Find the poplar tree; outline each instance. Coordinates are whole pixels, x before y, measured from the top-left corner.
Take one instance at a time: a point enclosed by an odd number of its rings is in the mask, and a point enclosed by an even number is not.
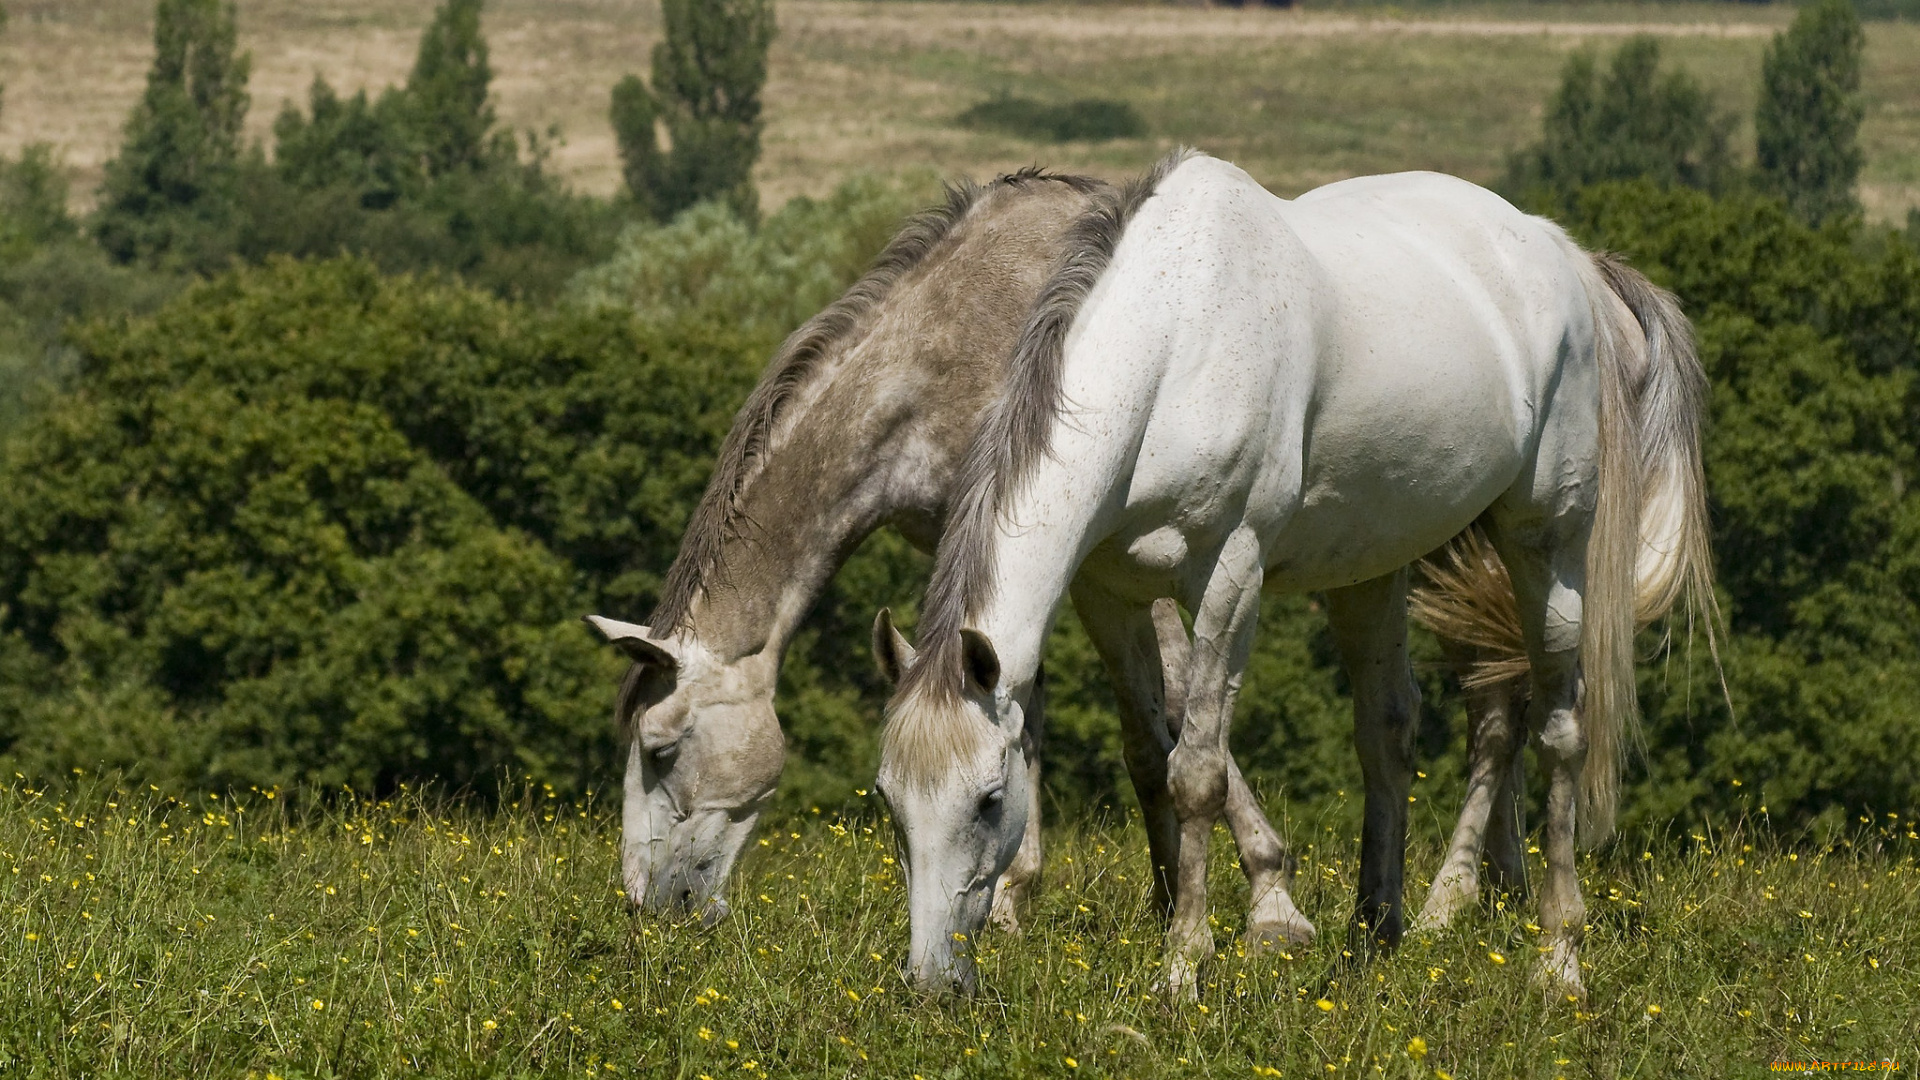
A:
[[[1659,42],[1650,36],[1638,36],[1622,44],[1602,77],[1592,54],[1575,53],[1565,67],[1560,88],[1549,101],[1540,143],[1513,158],[1508,185],[1518,191],[1548,192],[1563,198],[1583,186],[1601,181],[1649,178],[1663,185],[1715,189],[1723,186],[1730,171],[1727,144],[1731,118],[1716,113],[1710,95],[1684,70],[1659,71]]]
[[[757,218],[757,195],[750,179],[762,132],[761,93],[766,77],[766,55],[775,30],[771,0],[662,0],[665,36],[652,53],[651,86],[631,74],[613,88],[610,115],[617,136],[625,181],[636,203],[659,220],[668,220],[690,206],[708,199],[724,200],[745,218]]]
[[[1755,116],[1758,186],[1784,199],[1798,217],[1812,224],[1860,212],[1854,189],[1864,160],[1857,137],[1864,110],[1859,89],[1864,33],[1850,0],[1821,0],[1801,10],[1790,28],[1775,37],[1765,53],[1762,70],[1762,90]]]
[[[488,47],[481,32],[480,17],[483,0],[444,0],[422,38],[404,93],[415,147],[422,156],[428,175],[434,177],[483,164],[496,118],[490,99],[491,72]]]
[[[207,238],[232,224],[251,57],[237,53],[234,5],[216,0],[159,0],[156,8],[155,57],[144,94],[127,123],[121,151],[106,167],[94,229],[103,247],[122,262],[138,258],[185,264],[194,263]]]

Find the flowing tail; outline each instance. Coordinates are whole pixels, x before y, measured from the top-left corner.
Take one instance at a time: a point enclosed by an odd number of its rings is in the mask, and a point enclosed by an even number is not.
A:
[[[1597,360],[1601,385],[1598,499],[1588,547],[1581,647],[1582,717],[1587,740],[1579,819],[1589,843],[1604,839],[1612,830],[1626,747],[1639,737],[1633,642],[1637,630],[1658,621],[1683,601],[1690,619],[1701,623],[1717,659],[1714,598],[1700,437],[1708,387],[1687,321],[1673,296],[1608,254],[1595,254],[1587,281],[1598,330]],[[1426,581],[1410,598],[1414,617],[1443,637],[1469,647],[1476,660],[1461,676],[1467,687],[1508,685],[1514,694],[1523,690],[1529,667],[1507,570],[1482,531],[1475,525],[1422,565]],[[1630,312],[1635,326],[1620,317],[1616,300]]]

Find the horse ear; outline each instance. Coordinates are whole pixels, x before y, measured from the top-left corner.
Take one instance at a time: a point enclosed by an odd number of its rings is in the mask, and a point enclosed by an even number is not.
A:
[[[590,615],[583,619],[636,663],[660,668],[669,671],[676,671],[680,665],[680,658],[668,644],[655,640],[647,626]]]
[[[987,637],[976,630],[964,629],[960,632],[963,672],[973,688],[990,697],[998,686],[1001,670],[996,651]]]
[[[872,647],[876,662],[883,676],[892,684],[896,684],[917,658],[917,651],[897,629],[892,620],[890,609],[882,608],[877,615],[873,630]]]

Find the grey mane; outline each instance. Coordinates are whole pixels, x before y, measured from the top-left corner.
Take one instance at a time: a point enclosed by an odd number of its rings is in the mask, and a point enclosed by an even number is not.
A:
[[[1066,338],[1085,298],[1103,274],[1129,222],[1165,177],[1195,153],[1184,146],[1167,155],[1141,176],[1121,188],[1102,191],[1069,231],[1064,252],[1039,296],[1011,356],[1004,390],[988,409],[962,461],[919,628],[919,659],[902,677],[895,702],[918,698],[927,704],[956,702],[962,686],[960,631],[992,597],[992,539],[998,515],[1010,494],[1018,489],[1033,464],[1048,452],[1051,430],[1062,409],[1061,378]],[[891,722],[885,736],[889,742],[918,741]],[[934,716],[940,710],[903,710],[897,716]],[[929,732],[928,747],[951,741]],[[902,749],[907,759],[937,757],[937,753],[918,754]]]
[[[1001,188],[1019,188],[1034,182],[1062,183],[1081,191],[1097,190],[1101,184],[1092,178],[1052,174],[1034,166],[1003,176],[984,186],[965,181],[947,185],[945,203],[918,214],[892,239],[867,272],[836,301],[790,334],[778,349],[759,383],[743,406],[723,444],[710,482],[690,521],[678,553],[665,578],[660,597],[648,625],[657,636],[683,628],[694,602],[719,564],[723,550],[738,529],[744,491],[787,404],[821,366],[821,361],[907,274],[924,262],[988,193]]]

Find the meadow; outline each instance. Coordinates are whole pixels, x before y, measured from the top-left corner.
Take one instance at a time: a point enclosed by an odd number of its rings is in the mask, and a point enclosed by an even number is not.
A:
[[[1324,8],[1308,2],[1299,10],[782,0],[770,66],[763,156],[756,173],[764,206],[775,208],[797,193],[820,197],[853,174],[903,171],[982,176],[1036,162],[1117,177],[1135,172],[1181,141],[1237,162],[1282,195],[1348,176],[1412,168],[1439,169],[1485,183],[1502,175],[1507,154],[1537,137],[1541,107],[1574,49],[1609,51],[1631,33],[1657,33],[1668,60],[1692,71],[1738,119],[1735,147],[1749,145],[1760,57],[1768,39],[1791,18],[1789,5],[1581,3]],[[513,129],[560,130],[551,166],[579,190],[610,195],[619,177],[607,109],[610,87],[627,72],[642,71],[659,30],[657,5],[639,0],[492,0],[486,14],[500,115]],[[0,154],[43,140],[62,148],[77,197],[89,199],[141,86],[151,53],[150,0],[11,0],[12,24],[0,40],[7,106],[0,118]],[[346,91],[403,81],[434,0],[247,0],[239,4],[240,45],[254,56],[249,134],[264,139],[284,101],[301,101],[316,72]],[[1874,21],[1866,30],[1863,204],[1873,219],[1898,223],[1920,203],[1920,24]],[[1131,103],[1148,121],[1145,138],[1051,146],[964,128],[954,121],[968,107],[1003,92],[1050,100],[1099,95]]]
[[[1152,993],[1160,936],[1146,905],[1146,858],[1138,825],[1116,819],[1054,830],[1045,881],[1020,939],[995,934],[980,942],[984,997],[955,1005],[914,998],[893,971],[906,942],[898,867],[879,800],[765,826],[736,877],[735,913],[709,931],[634,915],[617,888],[617,807],[529,786],[492,815],[417,790],[379,801],[342,792],[329,808],[291,807],[279,792],[169,794],[81,777],[62,793],[16,784],[0,791],[0,933],[10,962],[0,989],[0,1074],[27,1077],[639,1076],[658,1077],[1334,1076],[1463,1077],[1758,1076],[1777,1061],[1894,1059],[1911,1069],[1920,1043],[1920,846],[1910,819],[1862,821],[1825,843],[1772,836],[1764,819],[1650,845],[1625,837],[1584,862],[1589,1002],[1547,1000],[1528,977],[1536,936],[1527,903],[1509,897],[1365,966],[1343,968],[1341,923],[1354,888],[1356,844],[1342,800],[1285,826],[1301,859],[1296,896],[1323,932],[1311,948],[1249,956],[1234,939],[1246,896],[1224,835],[1215,844],[1216,957],[1198,1002],[1170,1007]],[[1428,810],[1409,885],[1437,864],[1437,818]]]

